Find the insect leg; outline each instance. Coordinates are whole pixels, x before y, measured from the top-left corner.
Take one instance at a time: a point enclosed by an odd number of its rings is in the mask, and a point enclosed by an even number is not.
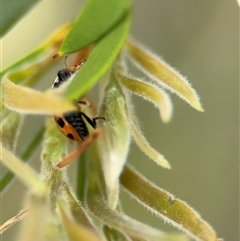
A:
[[[98,116],[91,119],[91,118],[87,116],[84,112],[81,112],[81,113],[90,125],[91,125],[95,130],[97,126],[96,125],[96,121],[97,119],[101,119],[105,120],[105,118],[103,117]]]
[[[93,117],[92,119],[96,124],[96,120],[101,119],[105,121],[105,118],[100,116],[95,116],[97,117]]]
[[[84,142],[82,142],[80,146],[63,159],[63,160],[56,164],[57,169],[58,168],[62,168],[67,165],[69,164],[85,150],[87,149],[90,144],[91,144],[102,135],[103,130],[101,129],[97,129],[92,132]]]

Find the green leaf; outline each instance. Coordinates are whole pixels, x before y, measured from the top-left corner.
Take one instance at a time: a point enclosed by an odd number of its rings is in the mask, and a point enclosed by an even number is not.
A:
[[[77,175],[76,190],[76,194],[80,202],[84,204],[85,202],[85,195],[87,188],[87,163],[85,152],[83,152],[78,159],[77,166]]]
[[[122,0],[118,1],[106,0],[89,0],[86,4],[78,17],[74,26],[71,30],[69,34],[66,38],[61,47],[60,51],[60,55],[63,55],[75,52],[82,49],[92,43],[95,43],[114,28],[122,17],[128,12],[134,0]]]
[[[22,1],[16,0],[1,0],[0,5],[1,3],[1,30],[0,37],[1,37],[7,33],[26,13],[40,0],[20,0]]]
[[[59,47],[69,30],[72,24],[66,24],[58,29],[51,35],[47,38],[45,42],[38,47],[36,49],[17,61],[6,68],[0,73],[0,78],[1,76],[0,82],[3,78],[2,77],[6,74],[10,74],[9,78],[14,82],[19,82],[24,81],[28,77],[35,77],[39,70],[43,72],[51,65],[56,62],[52,58],[57,51]]]
[[[208,241],[212,241],[217,240],[216,234],[209,224],[205,222],[195,210],[194,210],[183,201],[176,198],[171,194],[163,190],[156,186],[138,173],[127,166],[124,170],[120,179],[121,183],[126,190],[141,204],[146,207],[159,217],[166,221],[170,223],[175,227],[183,231],[195,240]]]
[[[130,25],[130,14],[127,14],[123,20],[111,32],[97,43],[86,62],[81,69],[76,75],[72,82],[69,86],[65,93],[66,97],[72,100],[78,98],[84,94],[94,86],[102,75],[103,75],[114,61],[121,49],[127,37],[129,31]]]

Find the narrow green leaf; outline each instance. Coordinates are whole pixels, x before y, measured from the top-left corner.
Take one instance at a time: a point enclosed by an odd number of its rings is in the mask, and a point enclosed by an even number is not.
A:
[[[1,0],[0,5],[1,3],[1,18],[0,22],[1,26],[1,30],[0,37],[1,37],[7,33],[26,13],[40,0],[20,0],[22,1],[16,0]]]
[[[215,232],[208,223],[203,220],[197,212],[190,207],[184,202],[176,198],[171,194],[161,189],[130,168],[131,167],[126,166],[122,174],[120,179],[121,183],[128,192],[141,204],[146,207],[159,217],[160,216],[164,220],[170,223],[184,232],[195,240],[208,241],[216,241],[217,237]]]
[[[77,19],[75,24],[66,38],[61,47],[60,51],[60,55],[64,55],[78,51],[91,44],[96,42],[113,29],[124,15],[130,8],[134,0],[123,0],[119,1],[105,0],[87,0],[86,4]]]
[[[76,190],[76,194],[78,198],[81,203],[85,204],[85,196],[87,188],[87,163],[85,152],[83,152],[78,159],[77,168],[77,177]]]
[[[0,71],[1,82],[3,76],[8,73],[11,73],[11,80],[15,82],[21,82],[17,79],[20,79],[19,75],[22,75],[22,81],[25,80],[24,77],[28,76],[34,72],[39,72],[39,69],[46,68],[46,66],[50,65],[54,62],[52,58],[54,54],[56,54],[57,51],[64,38],[68,32],[71,26],[71,24],[66,24],[55,31],[52,35],[47,38],[45,42],[38,47],[36,49],[17,61],[6,68],[1,72]],[[12,73],[19,71],[19,73],[13,74]],[[27,71],[27,73],[24,72]]]
[[[26,148],[25,150],[20,157],[24,162],[26,162],[36,148],[42,138],[43,134],[43,128],[41,128],[31,142]],[[14,175],[13,173],[9,171],[4,176],[0,181],[0,192],[1,192],[5,189],[12,179],[13,179]]]
[[[65,96],[72,100],[78,98],[84,94],[92,88],[96,84],[99,79],[107,70],[116,58],[122,47],[128,34],[130,26],[130,14],[127,14],[123,20],[106,36],[97,43],[86,62],[81,69],[76,75],[72,82],[69,86],[65,93]]]
[[[87,179],[88,185],[88,189],[85,195],[86,195],[87,200],[89,197],[89,192],[88,194],[89,189],[92,189],[94,193],[95,192],[100,193],[100,194],[102,198],[107,200],[107,194],[106,190],[107,190],[103,174],[100,157],[97,151],[97,145],[98,144],[94,143],[88,148],[87,152],[88,166],[88,181]]]

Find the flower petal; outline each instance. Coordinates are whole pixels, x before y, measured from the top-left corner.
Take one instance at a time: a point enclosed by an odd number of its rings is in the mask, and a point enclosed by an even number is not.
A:
[[[163,90],[157,86],[155,85],[138,78],[128,76],[119,74],[118,76],[122,84],[129,90],[133,93],[140,96],[146,100],[153,103],[159,110],[160,111],[160,115],[162,119],[164,122],[168,122],[171,118],[172,114],[172,104],[168,94]]]
[[[204,111],[200,104],[198,95],[195,91],[190,85],[188,81],[175,70],[161,59],[161,58],[152,53],[144,47],[132,40],[128,40],[125,47],[130,56],[134,63],[140,70],[144,72],[152,79],[165,88],[175,93],[180,97],[187,102],[194,108],[200,111]]]
[[[3,102],[6,107],[10,109],[21,113],[44,114],[58,114],[76,109],[76,107],[71,103],[62,99],[54,94],[54,91],[50,90],[48,92],[42,93],[42,92],[25,87],[16,85],[6,78],[2,81],[2,90]]]

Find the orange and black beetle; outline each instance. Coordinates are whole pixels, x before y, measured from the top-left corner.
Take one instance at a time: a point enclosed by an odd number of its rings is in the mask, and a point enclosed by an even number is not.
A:
[[[64,113],[61,115],[54,115],[54,118],[58,127],[63,134],[70,139],[76,141],[83,141],[89,136],[89,132],[87,126],[85,122],[86,120],[95,130],[97,126],[96,123],[97,118],[98,119],[104,119],[103,117],[99,117],[99,116],[92,118],[88,117],[85,113],[81,111],[81,110],[78,104],[78,106],[79,110],[70,112]],[[53,83],[52,88],[57,88],[62,84],[70,79],[81,67],[85,61],[84,59],[78,66],[74,67],[66,68],[61,70],[57,72],[57,77]],[[79,104],[87,104],[87,102],[85,101],[81,101],[81,100],[76,103]]]

